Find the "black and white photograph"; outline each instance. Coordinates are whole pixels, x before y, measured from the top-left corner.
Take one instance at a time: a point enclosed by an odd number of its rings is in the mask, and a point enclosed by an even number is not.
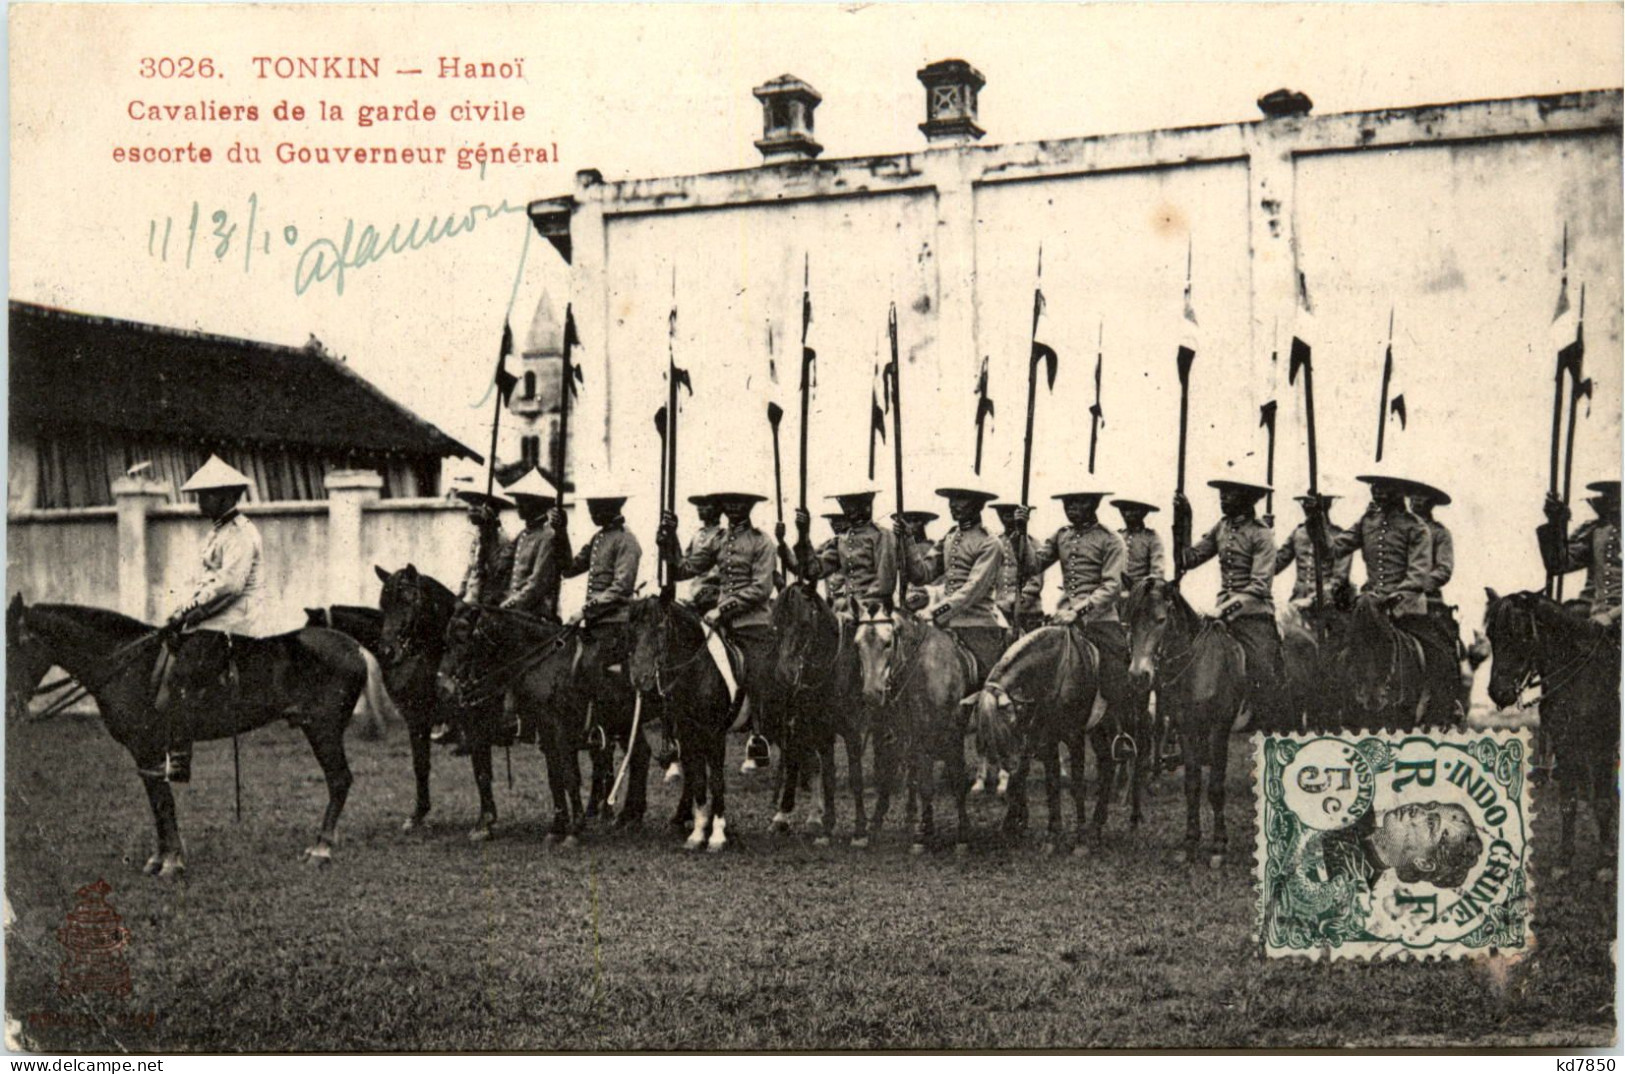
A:
[[[37,4],[10,6],[3,970],[6,1050],[39,1057],[590,1053],[1287,1052],[1521,1053],[1618,1055],[1624,7],[1619,3]]]

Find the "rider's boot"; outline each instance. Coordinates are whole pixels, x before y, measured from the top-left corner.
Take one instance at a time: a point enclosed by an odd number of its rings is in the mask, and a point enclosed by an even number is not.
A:
[[[193,748],[192,741],[171,743],[166,757],[165,766],[165,778],[168,783],[190,783]]]

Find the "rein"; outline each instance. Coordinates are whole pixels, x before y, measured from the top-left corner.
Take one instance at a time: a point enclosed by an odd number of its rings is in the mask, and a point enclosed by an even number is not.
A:
[[[142,646],[164,634],[164,628],[158,628],[118,648],[104,659],[113,664],[106,672],[87,683],[71,675],[66,676],[47,686],[36,688],[35,694],[55,691],[70,683],[77,682],[76,688],[59,697],[40,713],[28,718],[28,722],[39,723],[53,718],[85,697],[91,695],[127,669]]]
[[[522,674],[564,648],[571,641],[572,628],[561,627],[555,635],[535,648],[526,650],[517,657],[498,665],[482,674],[463,680],[469,695],[464,701],[465,705],[476,705],[500,696],[511,682]],[[482,643],[487,643],[488,635],[476,624],[471,630],[471,635]],[[499,680],[494,690],[489,684]]]
[[[1524,686],[1540,684],[1542,692],[1529,705],[1540,705],[1549,698],[1557,695],[1573,684],[1605,647],[1607,639],[1603,637],[1596,637],[1589,648],[1573,659],[1562,665],[1555,672],[1548,674],[1537,667],[1524,675]],[[1538,615],[1530,608],[1529,613],[1531,646],[1538,661],[1544,651]]]

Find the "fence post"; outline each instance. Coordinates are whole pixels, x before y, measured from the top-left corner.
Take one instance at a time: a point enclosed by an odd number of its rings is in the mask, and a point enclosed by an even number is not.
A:
[[[168,502],[168,485],[147,478],[123,476],[113,480],[111,490],[115,500],[117,524],[117,591],[118,611],[141,621],[153,621],[149,581],[147,527],[148,514],[153,507]]]
[[[324,480],[329,505],[327,543],[329,604],[370,604],[367,582],[371,577],[370,566],[362,563],[362,522],[364,505],[379,500],[384,478],[376,472],[363,470],[336,470],[328,473]]]

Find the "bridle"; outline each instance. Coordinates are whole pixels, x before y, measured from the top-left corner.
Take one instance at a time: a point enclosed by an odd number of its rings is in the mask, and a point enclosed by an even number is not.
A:
[[[815,636],[808,640],[793,656],[795,673],[788,685],[791,693],[797,693],[807,689],[815,689],[828,683],[833,676],[846,645],[845,633],[838,618],[830,614],[830,620],[834,622],[836,642],[834,650],[827,661],[820,662],[812,661],[809,653],[804,651],[813,647],[817,640]],[[805,615],[814,624],[808,627],[806,633],[811,634],[821,617],[817,603],[808,603]],[[821,674],[808,682],[806,674],[810,663]]]
[[[488,701],[503,694],[509,683],[567,646],[578,629],[560,625],[554,635],[534,648],[526,649],[518,655],[480,674],[454,674],[451,679],[465,694],[464,705],[473,705]],[[468,626],[468,636],[476,651],[492,651],[501,643],[484,624],[487,616],[493,613],[523,615],[498,609],[475,608]],[[465,653],[464,661],[469,663],[469,655]]]
[[[1607,639],[1601,637],[1594,638],[1590,647],[1571,660],[1561,665],[1554,673],[1548,674],[1541,669],[1545,645],[1542,639],[1539,617],[1535,608],[1515,594],[1502,598],[1501,606],[1495,611],[1495,618],[1503,624],[1507,615],[1523,610],[1527,615],[1529,623],[1528,643],[1530,652],[1524,657],[1521,667],[1522,674],[1518,676],[1518,698],[1531,686],[1540,685],[1541,694],[1522,708],[1537,706],[1571,686],[1603,649]]]

